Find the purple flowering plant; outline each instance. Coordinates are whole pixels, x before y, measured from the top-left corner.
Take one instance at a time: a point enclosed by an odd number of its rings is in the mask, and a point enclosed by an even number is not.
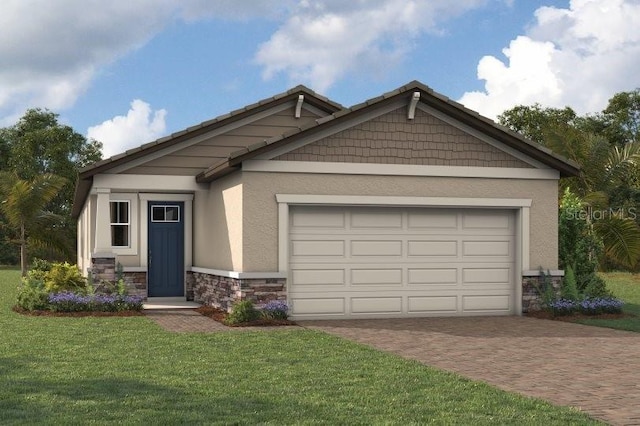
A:
[[[288,318],[288,306],[285,301],[277,300],[272,300],[265,304],[261,308],[262,316],[268,319],[280,319],[284,320]]]
[[[556,316],[569,315],[576,313],[580,313],[586,315],[597,315],[607,313],[621,313],[624,302],[618,299],[611,297],[597,297],[593,298],[585,298],[579,301],[577,301],[566,299],[558,299],[547,303],[546,308]]]
[[[130,310],[142,310],[143,301],[140,296],[116,295],[100,294],[86,295],[70,292],[61,292],[59,293],[53,293],[49,294],[48,302],[51,310],[58,312],[80,312],[87,311],[116,312]]]

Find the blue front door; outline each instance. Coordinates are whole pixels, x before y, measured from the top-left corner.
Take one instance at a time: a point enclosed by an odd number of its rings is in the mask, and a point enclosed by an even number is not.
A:
[[[184,202],[157,202],[149,202],[148,222],[148,297],[179,297],[184,296]]]

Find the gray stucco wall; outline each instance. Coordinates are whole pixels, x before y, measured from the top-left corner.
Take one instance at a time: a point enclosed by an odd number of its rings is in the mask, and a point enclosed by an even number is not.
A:
[[[532,180],[473,178],[456,178],[387,176],[248,172],[235,173],[242,176],[243,187],[242,194],[243,213],[242,230],[242,272],[278,271],[278,216],[276,194],[352,195],[488,198],[521,198],[532,199],[530,214],[530,267],[535,269],[541,266],[545,269],[557,269],[557,180]]]

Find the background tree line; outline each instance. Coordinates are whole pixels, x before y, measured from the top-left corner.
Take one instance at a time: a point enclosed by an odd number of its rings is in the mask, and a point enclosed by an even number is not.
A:
[[[582,168],[579,177],[561,179],[559,198],[560,214],[559,245],[560,268],[572,267],[576,273],[579,287],[586,284],[594,266],[600,269],[620,269],[638,271],[640,263],[640,88],[633,91],[617,93],[610,99],[606,108],[599,113],[580,116],[571,108],[546,108],[539,105],[514,107],[499,116],[499,123],[577,163]]]
[[[636,270],[640,269],[640,89],[615,94],[602,112],[580,116],[571,108],[548,108],[538,105],[513,107],[499,116],[499,123],[575,162],[582,168],[579,177],[560,179],[559,207],[570,206],[572,217],[560,214],[560,268],[571,266],[579,269],[585,260],[602,268]],[[101,159],[101,143],[86,138],[58,120],[58,115],[48,110],[30,109],[12,126],[0,129],[0,264],[16,264],[20,262],[20,246],[27,247],[28,257],[40,257],[54,260],[73,259],[75,255],[76,223],[70,215],[78,169]],[[576,209],[587,213],[582,222],[575,222]],[[25,221],[30,222],[25,232]],[[582,251],[576,254],[576,247]]]
[[[59,122],[58,115],[48,110],[30,109],[12,126],[0,129],[0,264],[19,264],[21,253],[29,258],[38,257],[54,260],[75,260],[76,223],[70,215],[78,169],[101,159],[102,144],[93,140],[89,141],[70,127]]]

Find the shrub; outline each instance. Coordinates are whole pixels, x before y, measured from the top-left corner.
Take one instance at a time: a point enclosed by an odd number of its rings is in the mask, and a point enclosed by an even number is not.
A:
[[[561,295],[560,293],[561,298],[571,300],[578,300],[579,296],[574,270],[571,266],[567,266],[565,273],[564,279],[562,280]]]
[[[262,316],[267,319],[273,319],[286,320],[288,317],[288,307],[286,302],[277,300],[269,302],[262,307],[261,312]]]
[[[253,302],[247,300],[245,301],[236,302],[233,306],[232,312],[229,314],[225,320],[225,323],[229,325],[241,324],[242,323],[254,321],[260,318],[260,313],[254,306]]]
[[[605,280],[596,274],[594,272],[589,278],[584,289],[583,293],[585,297],[590,298],[612,298],[612,293],[607,289]]]
[[[72,265],[67,262],[62,263],[54,263],[49,271],[45,275],[45,289],[51,293],[57,293],[67,291],[77,293],[86,293],[86,280],[81,274],[76,265]]]
[[[52,264],[52,263],[44,259],[34,258],[31,264],[30,271],[36,271],[47,272],[51,270]]]
[[[28,276],[22,279],[22,283],[18,289],[17,300],[17,306],[25,310],[31,311],[38,310],[43,310],[48,308],[48,293],[44,287],[44,282],[40,279],[35,278]]]

